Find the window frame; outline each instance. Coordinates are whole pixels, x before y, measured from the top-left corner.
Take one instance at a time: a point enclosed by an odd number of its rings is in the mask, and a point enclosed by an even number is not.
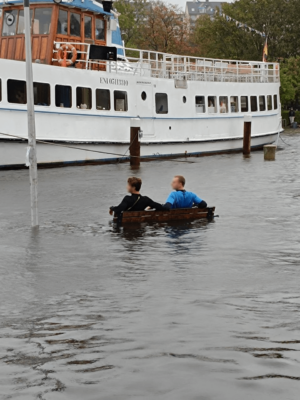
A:
[[[49,104],[45,105],[40,104],[36,104],[35,99],[34,100],[34,104],[35,106],[46,107],[50,107],[51,105],[51,85],[49,83],[45,82],[38,82],[34,81],[33,84],[33,86],[37,84],[46,85],[48,86],[49,92],[48,91]]]
[[[229,112],[229,108],[228,104],[229,104],[228,100],[228,96],[218,96],[219,98],[218,106],[219,108],[219,113],[224,114],[228,114]],[[226,100],[225,108],[226,110],[225,112],[221,112],[221,98],[225,98]]]
[[[273,96],[273,108],[274,110],[278,110],[279,107],[278,96],[279,95],[275,94]],[[275,100],[276,98],[276,102]]]
[[[110,89],[104,88],[96,88],[95,93],[95,104],[96,110],[105,111],[111,111],[111,105],[112,107],[111,100],[111,93]],[[103,91],[108,92],[109,96],[109,108],[98,108],[97,101],[97,92],[99,91]]]
[[[251,113],[254,112],[258,112],[259,110],[258,98],[257,97],[259,96],[255,95],[250,95],[250,107]],[[256,101],[256,110],[253,110],[252,107],[252,99],[255,99]]]
[[[206,99],[205,95],[195,95],[195,104],[196,114],[206,114]],[[201,108],[197,106],[202,106],[204,107],[204,111],[203,112],[199,112],[198,113],[197,108]],[[200,98],[204,100],[204,104],[198,103],[197,102],[197,98]]]
[[[55,84],[54,87],[54,93],[55,103],[55,107],[61,108],[65,108],[69,109],[73,108],[73,87],[71,85]],[[58,86],[63,87],[71,88],[70,89],[70,107],[64,107],[66,106],[61,107],[60,105],[57,105],[57,101],[56,89]],[[60,104],[62,104],[61,102]]]
[[[26,81],[24,80],[8,78],[6,82],[7,98],[7,102],[11,104],[26,105],[27,105],[27,96]],[[25,97],[26,101],[24,102],[17,102],[9,101],[9,97],[11,92],[11,90],[9,90],[8,86],[10,82],[11,81],[22,82],[24,84],[25,90],[23,94]]]
[[[267,109],[268,111],[272,111],[273,109],[273,96],[271,95],[267,95]],[[271,101],[271,108],[269,108],[269,98]]]
[[[249,112],[249,97],[245,95],[243,96],[242,94],[240,97],[240,109],[242,113],[246,113]],[[246,102],[247,110],[245,111],[242,110],[242,106],[243,102],[242,103],[242,98],[245,98],[246,100]]]
[[[123,90],[114,90],[113,93],[114,109],[114,111],[121,112],[128,112],[128,92]],[[123,100],[119,98],[119,99],[116,98],[116,93],[119,93],[117,92],[121,93],[125,93],[125,97],[124,110],[117,110],[116,107],[116,100],[121,100]]]
[[[158,92],[156,93],[155,94],[155,110],[156,114],[165,115],[169,113],[169,107],[168,94],[166,93]],[[162,111],[160,112],[157,107],[157,97],[158,95],[162,95],[165,96],[166,100],[167,109],[166,112],[162,112]]]
[[[266,106],[266,96],[264,95],[259,95],[259,105],[258,103],[259,107],[259,112],[265,112],[267,107]],[[261,109],[261,105],[260,101],[262,97],[264,100],[264,109]]]
[[[229,97],[230,113],[235,114],[240,112],[240,100],[238,95],[230,95]],[[237,106],[237,107],[236,111],[232,111],[232,103],[235,103]],[[231,100],[231,98],[235,98],[236,100],[237,101],[233,102]]]
[[[208,114],[217,114],[218,112],[218,96],[212,95],[208,95],[207,98],[207,110]],[[212,98],[213,98],[215,103],[214,108],[214,112],[210,112],[209,109],[210,108],[212,107],[209,107],[209,99]]]

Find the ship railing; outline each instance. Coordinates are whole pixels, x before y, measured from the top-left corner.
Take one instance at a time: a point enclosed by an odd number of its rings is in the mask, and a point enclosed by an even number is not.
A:
[[[118,74],[130,74],[145,77],[151,77],[163,79],[173,79],[181,81],[232,82],[265,83],[280,82],[279,63],[270,63],[250,61],[224,60],[213,59],[184,56],[127,48],[124,49],[124,56],[120,56],[117,61],[101,60],[93,60],[89,59],[90,49],[90,44],[84,43],[54,42],[54,52],[53,62],[57,61],[57,54],[59,47],[63,44],[70,44],[76,47],[78,56],[76,63],[79,67],[90,70],[98,70]]]

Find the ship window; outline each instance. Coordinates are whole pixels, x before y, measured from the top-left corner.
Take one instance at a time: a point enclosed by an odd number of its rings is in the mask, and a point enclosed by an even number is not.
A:
[[[220,96],[219,99],[220,113],[228,113],[228,97],[226,96]]]
[[[230,99],[230,105],[231,113],[235,113],[239,112],[239,107],[238,96],[231,96]]]
[[[36,8],[35,10],[33,24],[33,35],[42,35],[49,34],[50,30],[52,12],[52,8]]]
[[[84,19],[84,26],[85,38],[91,39],[92,37],[92,18],[87,16],[85,16]]]
[[[91,109],[92,107],[92,92],[90,88],[81,87],[77,87],[76,90],[76,104],[77,108],[84,109]]]
[[[217,111],[217,104],[216,97],[212,96],[209,96],[208,99],[208,113],[216,113]]]
[[[57,33],[60,34],[67,35],[68,33],[68,12],[63,10],[60,10],[59,13],[57,29]]]
[[[70,35],[73,36],[81,36],[80,20],[80,14],[75,13],[71,13],[70,16]]]
[[[195,97],[196,113],[205,113],[205,97],[203,96],[197,96]]]
[[[33,86],[34,90],[34,103],[35,105],[46,106],[50,106],[50,85],[45,83],[40,83],[34,82]]]
[[[147,95],[145,91],[144,90],[141,94],[142,101],[143,99],[144,101],[147,99]]]
[[[269,95],[268,94],[267,99],[268,110],[272,110],[272,97],[273,96]]]
[[[259,110],[261,111],[265,111],[266,109],[265,96],[259,96]]]
[[[10,79],[7,82],[8,103],[26,104],[27,103],[26,82],[24,81],[14,80]]]
[[[155,95],[156,109],[156,113],[159,114],[167,114],[168,112],[168,98],[167,94],[163,93],[156,93]]]
[[[99,110],[109,110],[111,109],[110,98],[110,91],[106,89],[96,89],[96,108]]]
[[[10,11],[7,11],[4,13],[3,24],[2,36],[12,36],[16,34],[17,19],[18,11],[18,10],[14,10]]]
[[[241,112],[247,112],[249,111],[248,98],[247,96],[241,96]]]
[[[105,40],[105,30],[104,21],[102,19],[96,18],[95,23],[95,39],[98,40]]]
[[[183,96],[183,103],[186,103],[187,99],[186,100],[186,96]]]
[[[274,110],[278,109],[278,99],[277,95],[274,95]]]
[[[2,100],[2,82],[0,78],[0,103]]]
[[[71,108],[72,106],[72,88],[69,86],[60,85],[56,85],[55,88],[55,101],[56,107]]]
[[[114,91],[114,105],[115,111],[126,111],[128,110],[127,99],[127,92],[123,91]]]
[[[257,98],[256,96],[251,96],[250,99],[251,107],[251,111],[254,112],[258,111]]]
[[[24,10],[20,10],[19,12],[18,25],[17,30],[17,34],[25,34],[24,16]],[[32,27],[32,23],[33,11],[31,8],[30,13],[30,24]]]

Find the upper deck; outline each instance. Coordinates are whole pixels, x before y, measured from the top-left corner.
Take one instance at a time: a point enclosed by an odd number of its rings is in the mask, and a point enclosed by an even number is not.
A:
[[[120,75],[131,74],[142,77],[168,79],[175,80],[175,86],[185,88],[188,81],[221,82],[274,83],[280,83],[279,64],[249,61],[223,60],[191,57],[150,51],[124,48],[117,20],[111,8],[113,2],[105,1],[103,6],[100,2],[89,0],[63,0],[58,4],[50,0],[33,0],[30,7],[31,12],[32,56],[34,62],[62,67],[58,62],[58,50],[64,44],[69,44],[75,47],[77,53],[75,62],[69,67],[91,70],[106,71]],[[19,0],[14,0],[7,3],[0,0],[0,58],[25,61],[24,18],[23,3]],[[91,46],[105,50],[98,52],[97,60],[91,50]],[[113,58],[109,50],[112,46],[117,48]],[[71,50],[67,56],[71,57]]]

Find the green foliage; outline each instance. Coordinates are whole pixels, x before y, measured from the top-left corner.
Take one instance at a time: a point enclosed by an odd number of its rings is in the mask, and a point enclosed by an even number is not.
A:
[[[283,104],[287,104],[291,102],[296,98],[300,98],[300,57],[293,57],[286,60],[281,64],[280,76],[281,80],[281,100]]]
[[[296,56],[300,51],[300,42],[298,38],[300,34],[300,26],[299,22],[300,14],[300,0],[241,0],[233,3],[224,3],[222,10],[223,13],[252,28],[265,33],[268,38],[269,50],[269,60],[275,60],[279,57],[286,58]],[[194,34],[194,42],[199,54],[212,57],[223,58],[258,60],[262,60],[262,54],[264,38],[248,29],[238,28],[234,22],[229,22],[221,15],[217,14],[212,22],[209,18],[199,18],[197,21]]]
[[[122,33],[122,37],[126,44],[126,47],[130,47],[135,48],[138,46],[138,42],[140,35],[143,30],[143,25],[146,17],[147,7],[147,0],[117,0],[114,4],[115,9],[121,14],[119,17],[119,21]]]

